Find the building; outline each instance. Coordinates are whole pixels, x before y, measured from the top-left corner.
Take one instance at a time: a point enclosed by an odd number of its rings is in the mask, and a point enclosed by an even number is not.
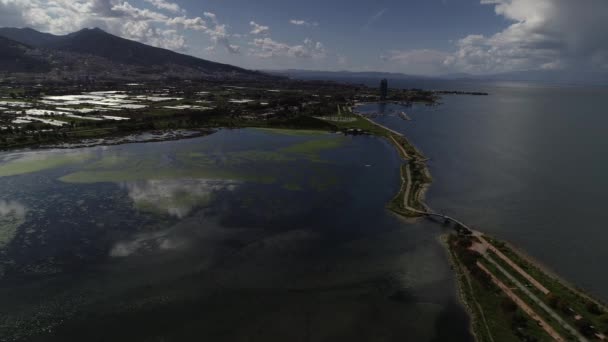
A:
[[[383,79],[381,82],[380,87],[380,99],[383,101],[387,99],[388,93],[388,83],[387,79]]]

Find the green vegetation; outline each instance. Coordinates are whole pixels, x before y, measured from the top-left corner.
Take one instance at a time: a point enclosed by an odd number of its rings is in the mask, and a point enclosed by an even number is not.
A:
[[[545,322],[551,326],[555,331],[568,340],[576,340],[575,336],[570,331],[566,329],[550,315],[546,314],[546,311],[531,298],[518,288],[517,288],[513,282],[509,279],[493,264],[484,260],[483,261],[484,265],[498,278],[504,283],[510,286],[511,289],[529,306],[536,312],[542,316]],[[520,283],[527,287],[529,291],[534,292],[537,297],[542,299],[546,296],[539,291],[535,287],[528,283],[526,279],[513,269],[505,262],[494,253],[491,251],[487,251],[488,256],[495,262],[508,271],[510,275],[514,276]]]
[[[282,153],[292,154],[296,154],[306,156],[309,160],[316,161],[320,161],[319,153],[323,151],[337,148],[345,144],[347,140],[343,137],[332,137],[325,139],[317,139],[308,141],[285,147],[279,150]]]
[[[584,335],[589,338],[594,338],[596,331],[608,336],[608,309],[598,301],[584,294],[580,291],[574,290],[562,281],[548,274],[527,260],[516,252],[505,243],[491,238],[485,238],[510,259],[516,263],[524,270],[549,290],[550,294],[546,296],[533,287],[529,289],[562,316],[568,322],[579,330]],[[526,284],[526,280],[515,272],[512,273],[523,283]],[[595,326],[595,333],[589,329],[590,326]],[[578,315],[582,317],[579,319],[574,318]]]
[[[257,127],[252,129],[258,130],[265,133],[276,134],[291,136],[312,136],[327,135],[329,132],[321,130],[317,130],[297,129],[299,130],[292,129],[270,128]]]
[[[213,179],[222,180],[233,180],[248,181],[262,183],[273,183],[277,179],[270,175],[256,175],[250,174],[245,171],[227,170],[218,168],[198,169],[159,169],[149,168],[145,169],[133,168],[126,168],[122,170],[108,171],[82,171],[71,173],[60,178],[61,181],[68,183],[92,183],[111,182],[115,183],[119,182],[136,181],[151,179],[163,180],[168,179],[191,178]]]
[[[452,234],[447,239],[448,249],[456,271],[460,286],[461,296],[471,314],[473,331],[478,341],[482,342],[491,341],[496,342],[501,341],[551,341],[550,337],[526,314],[519,309],[511,299],[506,296],[476,264],[481,258],[480,254],[469,249],[474,238]],[[485,263],[483,264],[489,268],[492,266]]]
[[[91,154],[85,153],[48,153],[44,152],[39,154],[29,154],[17,159],[10,160],[0,164],[0,177],[4,177],[42,171],[43,170],[55,168],[71,164],[80,163],[88,160],[92,157]]]

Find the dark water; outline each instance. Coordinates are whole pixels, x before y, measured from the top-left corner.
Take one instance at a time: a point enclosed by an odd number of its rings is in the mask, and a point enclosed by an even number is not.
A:
[[[370,106],[365,109],[371,112],[383,112],[389,115],[376,119],[382,123],[404,133],[431,159],[429,163],[434,182],[428,194],[428,201],[431,207],[459,218],[483,231],[513,243],[567,280],[589,291],[601,299],[608,300],[608,273],[604,264],[608,257],[608,211],[606,207],[608,200],[608,141],[606,134],[608,119],[603,102],[608,96],[608,90],[600,88],[575,88],[545,87],[516,84],[502,85],[479,84],[469,88],[491,92],[491,96],[445,96],[443,105],[435,107],[415,106],[409,109],[391,105],[384,107]],[[406,111],[414,120],[407,123],[392,113]]]
[[[399,156],[386,141],[370,137],[347,137],[325,134],[297,134],[249,129],[226,131],[190,140],[57,151],[3,153],[0,158],[0,340],[69,341],[393,341],[470,341],[467,316],[457,302],[454,280],[438,238],[441,228],[429,223],[406,223],[385,211],[385,205],[399,187]]]

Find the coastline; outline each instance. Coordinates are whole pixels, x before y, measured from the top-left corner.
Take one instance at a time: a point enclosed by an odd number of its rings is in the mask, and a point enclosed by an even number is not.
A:
[[[354,121],[332,122],[333,125],[323,126],[318,130],[349,133],[353,130],[357,130],[354,134],[369,134],[386,139],[396,150],[403,161],[400,168],[401,176],[401,186],[399,191],[387,205],[388,209],[405,220],[413,220],[423,217],[437,216],[425,202],[426,194],[432,183],[432,177],[427,163],[428,159],[423,154],[405,135],[373,121],[365,116],[351,111]],[[494,341],[493,335],[497,326],[495,322],[486,319],[486,315],[491,318],[495,318],[493,310],[501,310],[500,305],[489,306],[487,301],[482,303],[487,306],[483,307],[479,303],[485,300],[487,295],[481,287],[474,283],[479,281],[474,271],[454,244],[453,238],[469,237],[461,230],[464,225],[452,219],[454,231],[446,232],[439,237],[439,241],[447,254],[447,259],[453,270],[458,300],[470,318],[469,330],[476,341]],[[596,303],[606,310],[606,305],[571,284],[558,276],[547,267],[511,244],[474,232],[485,237],[497,246],[503,245],[517,255],[513,260],[522,259],[517,263],[525,268],[526,263],[535,267],[543,274],[550,278],[563,287],[574,292],[579,296]],[[269,128],[269,126],[259,126],[250,124],[236,125],[232,128],[259,127]],[[190,137],[178,135],[164,140],[182,140]],[[301,125],[287,128],[299,130],[308,129],[306,125]],[[63,147],[70,148],[87,147],[75,145]],[[200,128],[197,133],[203,134],[204,129]],[[129,143],[129,141],[122,141],[115,144]],[[163,132],[174,132],[180,130],[167,130]],[[510,322],[505,321],[503,324],[508,327]],[[443,217],[448,224],[448,217]],[[145,131],[143,135],[153,131]],[[441,220],[432,220],[437,223]],[[490,268],[489,272],[496,270]]]
[[[463,280],[462,278],[468,277],[462,269],[462,265],[455,259],[458,258],[454,255],[449,246],[449,237],[450,233],[444,233],[439,236],[439,242],[444,249],[446,256],[454,275],[454,281],[458,299],[458,302],[468,315],[470,320],[468,329],[475,341],[483,341],[479,335],[479,333],[474,327],[479,323],[483,323],[487,331],[491,341],[493,342],[482,311],[478,315],[473,308],[473,304],[468,301],[468,296],[473,296],[470,280]],[[465,287],[465,281],[469,285]]]
[[[476,341],[481,342],[517,338],[563,339],[584,341],[591,340],[605,340],[608,333],[608,308],[606,304],[560,277],[548,267],[544,265],[513,245],[473,231],[455,219],[444,217],[446,223],[451,220],[454,224],[454,231],[440,235],[440,242],[447,252],[448,261],[454,271],[459,301],[470,318],[469,330]],[[383,131],[379,135],[384,137],[395,146],[399,154],[406,162],[401,168],[402,183],[399,191],[387,207],[396,214],[409,219],[436,215],[424,201],[425,195],[430,187],[432,180],[424,155],[403,135],[360,114],[355,114]],[[506,259],[514,268],[509,270],[501,269],[483,245],[483,251],[478,252],[473,241],[473,246],[462,248],[463,242],[477,239],[476,235],[483,241],[488,240],[491,248],[495,247],[509,255]],[[532,281],[539,280],[551,289],[538,298],[523,288],[513,289],[515,278],[527,275],[526,271],[534,276],[528,278]],[[518,316],[509,311],[505,312],[504,301],[514,302],[519,312],[525,312],[525,316]],[[410,167],[424,177],[418,178],[411,175]],[[544,322],[538,325],[525,322],[534,322],[538,320]],[[524,269],[522,275],[517,274],[518,267]],[[480,260],[471,264],[471,259]],[[489,284],[487,276],[492,280]],[[497,290],[500,295],[493,294]]]

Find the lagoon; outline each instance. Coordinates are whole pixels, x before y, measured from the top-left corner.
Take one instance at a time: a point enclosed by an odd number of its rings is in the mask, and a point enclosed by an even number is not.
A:
[[[313,131],[243,129],[218,131],[207,136],[184,140],[68,149],[9,152],[0,153],[0,242],[0,335],[11,340],[154,340],[177,341],[200,339],[218,341],[250,340],[254,341],[323,340],[367,341],[371,339],[433,341],[470,341],[468,318],[458,302],[453,276],[438,237],[444,229],[426,221],[406,222],[387,211],[385,205],[399,190],[401,161],[393,146],[383,139],[365,136],[353,137]]]

